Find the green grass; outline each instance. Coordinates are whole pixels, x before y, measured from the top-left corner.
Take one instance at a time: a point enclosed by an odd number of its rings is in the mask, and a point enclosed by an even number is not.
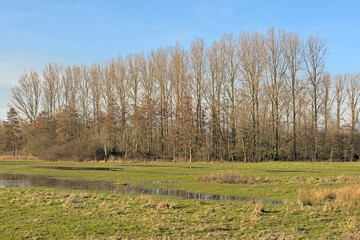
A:
[[[353,179],[360,177],[360,163],[309,163],[287,162],[243,163],[146,163],[149,167],[145,167],[140,163],[127,164],[115,163],[89,163],[0,160],[0,173],[12,173],[46,175],[64,179],[99,180],[112,181],[117,183],[169,189],[179,189],[191,192],[231,195],[286,201],[283,205],[264,204],[255,202],[234,202],[187,200],[164,196],[139,196],[41,187],[0,189],[0,239],[105,239],[132,238],[209,239],[241,238],[246,239],[312,239],[320,238],[325,239],[344,238],[344,234],[358,234],[360,225],[357,220],[360,216],[360,205],[350,209],[326,210],[323,203],[317,203],[311,206],[304,206],[297,204],[299,189],[328,188],[337,188],[349,185],[357,185],[353,182],[327,181],[330,177],[349,176]],[[227,184],[195,181],[198,177],[220,172],[229,171],[246,176],[255,176],[276,180],[270,183],[258,184]],[[103,167],[121,168],[121,171],[74,171],[37,168],[42,166]],[[172,181],[169,183],[151,183],[154,181]],[[296,177],[305,181],[295,181]]]

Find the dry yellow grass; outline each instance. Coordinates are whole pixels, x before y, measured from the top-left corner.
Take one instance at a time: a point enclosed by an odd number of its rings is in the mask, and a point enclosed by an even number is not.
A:
[[[0,155],[0,159],[9,160],[39,160],[39,158],[35,156],[23,156],[17,155],[19,156],[5,155]]]
[[[342,235],[341,236],[339,239],[348,240],[360,240],[360,231],[349,231],[344,234]]]
[[[349,209],[357,207],[360,205],[360,185],[354,186],[347,186],[335,189],[318,189],[306,190],[300,189],[298,195],[298,202],[300,206],[307,205],[311,205],[316,202],[319,203],[325,203],[324,210],[338,210],[342,208],[346,208]]]

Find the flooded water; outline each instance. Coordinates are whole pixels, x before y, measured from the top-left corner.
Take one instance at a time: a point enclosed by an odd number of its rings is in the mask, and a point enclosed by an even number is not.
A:
[[[269,172],[284,173],[319,173],[321,172],[313,171],[297,170],[266,170],[264,171]]]
[[[148,167],[165,168],[177,168],[194,169],[209,169],[209,167],[205,167],[189,166],[170,166],[158,165],[144,164],[132,165],[126,164],[122,164],[121,166],[138,167]]]
[[[46,169],[65,170],[76,171],[80,170],[87,171],[121,171],[124,169],[122,168],[117,168],[99,167],[72,167],[54,166],[36,166],[38,167],[33,167],[36,168]],[[158,174],[162,175],[165,174],[169,174],[164,172],[145,171],[140,171],[134,170],[131,172],[138,173],[143,173]],[[172,173],[172,175],[189,175],[191,174],[179,173]]]
[[[162,195],[179,197],[185,199],[210,200],[233,201],[259,201],[264,203],[277,204],[281,204],[284,202],[265,199],[259,199],[247,197],[233,196],[213,194],[195,193],[189,192],[182,190],[176,190],[156,188],[149,188],[140,186],[124,185],[120,185],[105,181],[95,181],[73,180],[68,180],[58,179],[46,176],[34,175],[8,174],[0,174],[0,188],[21,187],[47,187],[71,189],[101,191],[105,191],[122,194],[141,195]]]
[[[72,167],[54,166],[39,166],[34,168],[38,168],[47,169],[66,170],[82,170],[93,171],[91,170],[98,171],[117,171],[121,170],[121,168],[117,168],[101,167]]]

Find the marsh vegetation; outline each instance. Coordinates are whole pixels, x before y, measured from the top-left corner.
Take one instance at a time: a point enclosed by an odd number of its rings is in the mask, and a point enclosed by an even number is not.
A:
[[[212,238],[255,239],[296,239],[300,238],[313,239],[355,239],[359,234],[360,224],[357,220],[360,215],[360,190],[358,183],[360,172],[357,163],[306,163],[294,162],[290,164],[282,162],[244,163],[145,163],[95,162],[91,163],[31,161],[27,160],[1,160],[0,217],[4,220],[0,230],[2,238],[22,239],[27,238],[63,238],[86,239],[146,238],[197,239]],[[50,179],[51,185],[36,184],[36,178]],[[17,176],[30,176],[30,180],[24,181],[16,186]],[[126,188],[143,189],[157,189],[150,191],[119,191]],[[98,187],[93,188],[87,187],[93,184]],[[221,196],[216,199],[208,196]],[[171,194],[176,192],[189,194]],[[232,195],[237,198],[225,198]]]

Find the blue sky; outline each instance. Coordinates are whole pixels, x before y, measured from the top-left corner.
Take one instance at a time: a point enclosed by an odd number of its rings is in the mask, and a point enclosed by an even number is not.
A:
[[[356,1],[329,1],[252,0],[241,0],[237,1],[225,0],[187,0],[150,0],[146,1],[112,0],[0,0],[0,119],[4,119],[7,106],[8,93],[11,86],[15,85],[19,76],[24,69],[33,69],[40,70],[49,62],[57,62],[63,64],[87,64],[95,62],[104,62],[111,58],[137,52],[147,52],[160,46],[170,46],[178,42],[187,49],[194,38],[201,37],[208,43],[219,39],[224,32],[237,34],[241,31],[265,31],[272,26],[298,33],[304,38],[313,33],[318,33],[327,40],[329,51],[327,62],[327,70],[332,74],[349,72],[354,73],[360,70],[360,19],[359,15],[360,3]]]

